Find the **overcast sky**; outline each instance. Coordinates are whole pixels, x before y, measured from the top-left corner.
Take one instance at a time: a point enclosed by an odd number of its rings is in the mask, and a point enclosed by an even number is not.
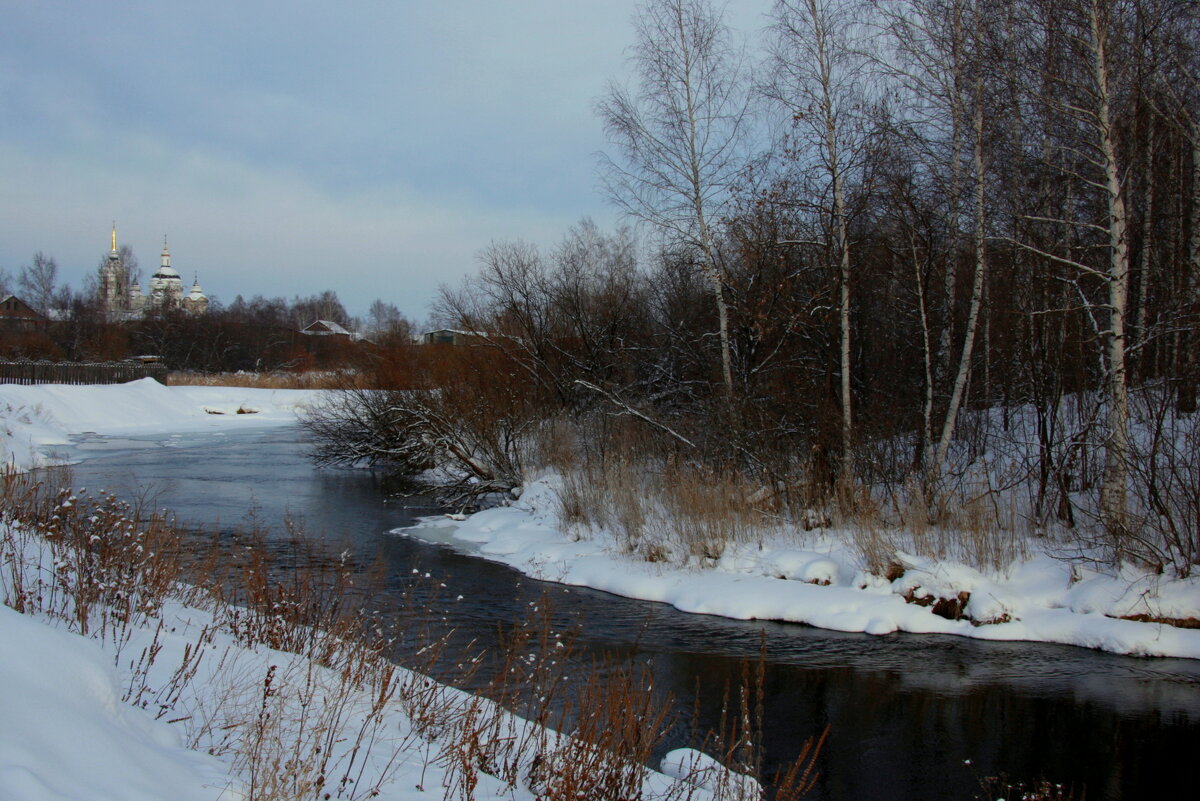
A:
[[[0,266],[14,275],[38,249],[56,257],[64,281],[79,289],[108,248],[110,226],[115,219],[120,243],[131,245],[147,276],[158,263],[163,236],[169,237],[173,263],[189,285],[195,271],[205,291],[228,304],[238,294],[294,297],[333,288],[352,314],[363,314],[375,297],[393,303],[420,322],[440,282],[455,284],[476,267],[476,253],[492,240],[521,238],[549,246],[584,215],[608,227],[619,218],[597,189],[594,154],[607,146],[592,107],[609,80],[624,76],[635,0],[329,0],[169,2],[4,0],[0,34]],[[750,34],[759,28],[768,0],[732,0],[726,12],[736,28]]]

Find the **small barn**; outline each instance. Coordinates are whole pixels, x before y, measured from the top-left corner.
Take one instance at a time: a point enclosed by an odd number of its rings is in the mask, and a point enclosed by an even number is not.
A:
[[[15,296],[10,294],[0,301],[0,331],[7,332],[27,332],[44,331],[48,324],[46,317]]]
[[[451,329],[437,329],[422,334],[422,343],[427,344],[439,344],[460,345],[474,343],[488,338],[487,334],[475,331],[466,331]]]
[[[348,340],[356,338],[351,332],[336,322],[327,320],[317,320],[312,323],[301,330],[302,334],[312,336],[344,337]]]

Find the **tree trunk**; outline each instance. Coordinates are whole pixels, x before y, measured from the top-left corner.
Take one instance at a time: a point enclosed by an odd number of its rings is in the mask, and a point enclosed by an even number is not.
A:
[[[1144,380],[1153,372],[1147,356],[1147,337],[1149,299],[1152,282],[1152,271],[1154,204],[1155,185],[1153,163],[1153,117],[1147,120],[1143,148],[1141,168],[1143,184],[1142,218],[1141,229],[1142,239],[1138,262],[1138,288],[1134,330],[1138,350],[1135,360],[1140,378]]]
[[[961,221],[962,195],[963,108],[962,71],[964,36],[961,5],[955,3],[951,11],[952,16],[951,61],[952,79],[950,91],[951,137],[951,178],[948,227],[949,239],[944,278],[944,318],[938,346],[937,383],[941,387],[950,374],[953,357],[953,333],[957,300],[957,279]]]
[[[937,475],[941,476],[955,430],[957,417],[969,378],[987,271],[986,248],[985,167],[983,148],[983,112],[982,81],[977,79],[974,121],[974,163],[976,187],[976,220],[974,242],[974,274],[970,307],[963,344],[949,405],[943,424],[934,467]]]
[[[1110,115],[1110,94],[1108,80],[1107,38],[1097,5],[1100,0],[1091,0],[1089,11],[1091,42],[1091,67],[1095,93],[1098,143],[1103,161],[1106,196],[1109,261],[1107,271],[1108,293],[1108,328],[1104,331],[1107,377],[1107,428],[1104,472],[1100,503],[1104,524],[1116,538],[1119,552],[1127,525],[1127,494],[1129,443],[1128,434],[1128,398],[1126,360],[1126,317],[1128,302],[1129,261],[1127,237],[1127,217]]]
[[[1197,385],[1200,381],[1200,358],[1197,354],[1196,319],[1200,312],[1200,122],[1194,122],[1190,125],[1192,182],[1190,222],[1191,228],[1188,244],[1187,273],[1184,279],[1187,327],[1181,332],[1178,352],[1182,361],[1177,398],[1177,410],[1182,413],[1194,413],[1197,409]]]

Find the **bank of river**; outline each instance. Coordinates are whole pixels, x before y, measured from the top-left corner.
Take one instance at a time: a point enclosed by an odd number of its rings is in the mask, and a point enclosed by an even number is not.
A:
[[[649,662],[658,684],[679,699],[681,718],[691,716],[693,692],[701,687],[701,723],[715,724],[725,683],[738,681],[743,659],[755,659],[766,642],[765,747],[768,761],[785,760],[828,723],[832,731],[819,763],[822,777],[812,797],[826,799],[967,799],[981,796],[976,776],[1005,772],[1015,779],[1045,778],[1087,788],[1088,799],[1132,799],[1159,795],[1194,782],[1191,760],[1200,745],[1200,663],[1192,660],[1128,658],[1070,647],[1025,643],[994,643],[924,635],[870,636],[684,614],[668,607],[532,581],[503,566],[387,532],[433,510],[386,501],[378,477],[366,471],[317,470],[309,463],[300,429],[286,428],[126,439],[90,438],[74,444],[83,461],[73,468],[73,483],[170,509],[184,524],[208,530],[229,530],[254,525],[282,543],[285,518],[306,535],[349,548],[363,564],[382,556],[395,583],[406,581],[415,568],[445,585],[430,619],[445,617],[460,638],[494,643],[498,626],[519,618],[548,593],[563,627],[579,622],[584,651],[611,652]]]

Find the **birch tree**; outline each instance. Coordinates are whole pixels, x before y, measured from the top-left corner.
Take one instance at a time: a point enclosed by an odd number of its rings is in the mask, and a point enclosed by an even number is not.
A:
[[[964,150],[966,139],[969,93],[966,89],[967,38],[965,17],[969,0],[872,0],[890,46],[878,64],[901,98],[897,104],[909,157],[920,165],[918,170],[932,186],[941,203],[945,245],[928,254],[921,261],[941,260],[942,290],[939,299],[927,296],[919,285],[925,375],[921,452],[931,447],[935,394],[944,386],[951,371],[951,349],[957,294],[957,272],[962,232]],[[914,261],[915,280],[923,283],[925,270]],[[916,454],[924,463],[927,454]]]
[[[824,185],[814,195],[821,214],[826,218],[830,238],[827,247],[837,268],[839,291],[838,311],[841,425],[841,450],[839,480],[845,492],[854,479],[852,380],[851,282],[853,269],[847,201],[847,182],[858,165],[865,145],[865,66],[851,40],[857,5],[826,0],[778,0],[774,10],[772,27],[772,80],[763,87],[768,96],[789,111],[795,123],[801,157],[809,161],[808,169],[818,175]]]
[[[966,14],[970,30],[969,37],[964,37],[963,50],[970,50],[970,90],[965,101],[953,104],[959,108],[970,108],[972,121],[970,131],[974,193],[973,277],[969,309],[957,368],[933,466],[935,476],[940,476],[944,471],[949,448],[954,436],[958,416],[971,372],[974,349],[983,303],[983,293],[987,276],[987,182],[985,100],[985,72],[987,60],[984,50],[987,37],[985,12],[981,8],[980,0],[967,0]],[[956,96],[962,84],[956,80]],[[956,24],[956,29],[961,30],[963,26]]]
[[[1083,199],[1063,209],[1062,217],[1048,218],[1026,215],[1032,221],[1069,227],[1078,232],[1081,244],[1065,254],[1052,253],[1020,240],[1014,243],[1074,272],[1081,299],[1090,308],[1100,342],[1106,404],[1103,473],[1099,512],[1120,550],[1128,513],[1129,407],[1126,357],[1130,265],[1125,178],[1127,171],[1114,122],[1116,105],[1128,97],[1128,87],[1122,86],[1118,47],[1133,0],[1072,0],[1068,3],[1034,0],[1030,4],[1044,46],[1061,46],[1063,53],[1042,60],[1056,71],[1030,80],[1031,85],[1044,87],[1036,100],[1055,123],[1059,133],[1047,160]],[[1099,293],[1088,293],[1088,285],[1099,285]]]
[[[714,300],[718,319],[722,382],[731,409],[734,387],[726,281],[713,226],[720,219],[744,164],[748,109],[741,53],[732,45],[731,34],[720,13],[705,0],[650,0],[635,18],[636,41],[630,56],[638,84],[632,88],[612,84],[597,108],[606,132],[617,151],[617,157],[601,156],[604,185],[611,198],[630,215],[652,225],[669,238],[695,249]]]
[[[58,274],[58,266],[54,258],[39,251],[34,255],[30,264],[22,266],[18,278],[18,285],[30,306],[44,314],[49,311],[56,294]]]

